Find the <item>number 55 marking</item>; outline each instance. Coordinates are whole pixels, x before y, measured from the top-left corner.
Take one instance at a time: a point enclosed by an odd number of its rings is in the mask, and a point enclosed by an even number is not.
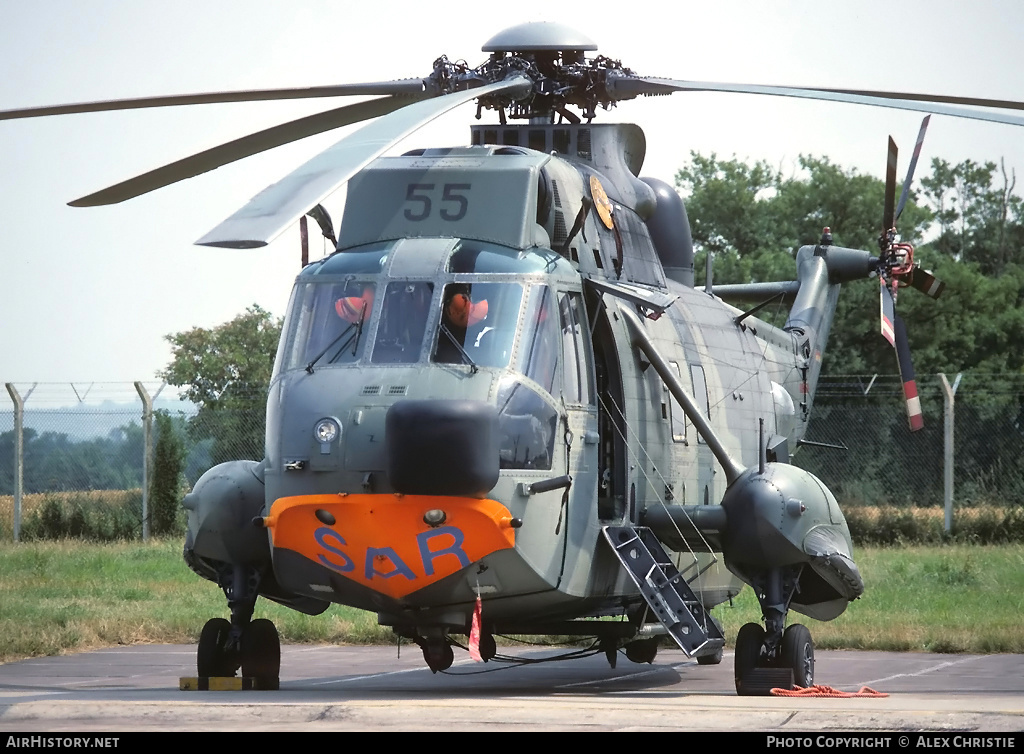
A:
[[[451,210],[444,208],[441,209],[440,215],[443,220],[452,221],[456,221],[462,219],[468,211],[468,197],[455,192],[468,192],[471,188],[471,184],[467,183],[450,183],[444,185],[442,203],[455,203],[455,209]]]
[[[449,221],[458,221],[467,214],[469,202],[465,192],[471,191],[471,183],[445,183],[443,187],[440,202],[442,206],[439,213],[442,220]],[[435,191],[435,184],[415,184],[407,184],[406,201],[416,204],[405,209],[404,216],[407,220],[418,222],[426,219],[431,215],[433,206],[430,194]]]

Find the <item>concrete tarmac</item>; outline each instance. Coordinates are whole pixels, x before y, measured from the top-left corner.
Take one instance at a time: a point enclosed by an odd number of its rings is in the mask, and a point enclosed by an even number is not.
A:
[[[815,731],[908,732],[917,731],[1024,732],[1024,655],[953,655],[835,651],[817,651],[816,682],[853,693],[865,685],[890,696],[871,698],[738,697],[735,693],[731,652],[719,666],[701,666],[678,651],[664,650],[651,665],[632,664],[620,652],[613,670],[602,653],[582,659],[556,659],[562,649],[498,649],[530,664],[473,663],[464,651],[456,650],[456,662],[448,672],[431,674],[416,646],[390,647],[284,646],[279,691],[179,691],[178,677],[195,675],[195,646],[136,646],[111,648],[60,657],[39,658],[0,665],[0,731],[34,732],[367,730],[386,731],[644,731],[665,730],[762,731],[776,736]]]

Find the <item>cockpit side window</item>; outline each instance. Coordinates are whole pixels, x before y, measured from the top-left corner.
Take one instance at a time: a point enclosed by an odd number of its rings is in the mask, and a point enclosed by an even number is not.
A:
[[[287,341],[282,352],[284,369],[293,369],[310,365],[342,364],[357,361],[361,355],[366,341],[362,336],[374,304],[375,284],[349,280],[335,283],[311,283],[297,285],[286,325]]]
[[[371,359],[372,363],[413,363],[419,360],[430,309],[430,302],[433,295],[433,284],[428,282],[392,282],[387,285]]]

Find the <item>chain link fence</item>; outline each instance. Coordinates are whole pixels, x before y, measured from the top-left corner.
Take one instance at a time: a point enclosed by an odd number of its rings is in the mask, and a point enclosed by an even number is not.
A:
[[[180,400],[159,384],[111,383],[87,386],[45,384],[8,386],[10,409],[0,411],[0,540],[44,538],[60,535],[105,539],[146,538],[155,516],[149,504],[155,452],[162,431],[172,433],[181,449],[182,491],[191,487],[205,470],[226,459],[263,457],[265,398],[256,395],[251,408],[208,414]],[[166,423],[153,420],[159,412],[169,418]]]
[[[793,461],[826,481],[841,505],[915,506],[919,507],[944,506],[946,463],[946,402],[941,379],[936,375],[923,375],[917,380],[925,423],[923,430],[910,432],[899,376],[830,376],[820,381],[806,440],[845,448],[801,446]],[[952,477],[954,485],[953,503],[958,507],[988,505],[1000,507],[1024,504],[1024,384],[1024,376],[1014,378],[966,374],[958,381],[952,403]]]
[[[0,539],[11,540],[18,533],[36,537],[59,526],[74,537],[89,531],[99,539],[142,537],[149,531],[146,487],[159,434],[151,421],[147,447],[147,411],[145,402],[130,382],[81,388],[69,385],[13,386],[10,409],[0,409]],[[798,449],[793,460],[825,480],[843,506],[944,507],[945,441],[943,388],[937,375],[923,376],[918,380],[926,428],[914,433],[909,432],[899,376],[829,376],[820,381],[807,440],[813,442]],[[968,374],[958,384],[954,402],[953,455],[954,503],[959,507],[982,505],[1005,507],[1024,505],[1024,375],[1010,378]],[[183,451],[183,488],[190,487],[207,468],[226,460],[263,457],[264,402],[256,396],[250,408],[208,414],[161,392],[160,385],[148,384],[142,389],[155,399],[154,410],[166,412]],[[18,442],[19,398],[22,432]],[[21,486],[18,494],[20,444]]]

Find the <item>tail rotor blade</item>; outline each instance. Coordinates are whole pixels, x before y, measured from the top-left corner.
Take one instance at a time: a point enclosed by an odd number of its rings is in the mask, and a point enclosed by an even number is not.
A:
[[[919,431],[924,425],[921,404],[916,383],[916,377],[913,366],[905,326],[902,319],[897,314],[894,321],[895,329],[895,346],[905,401],[910,431]]]
[[[925,135],[931,116],[927,114],[922,122],[908,170],[906,178],[904,182],[900,198],[895,211],[894,224],[899,220],[908,198],[910,188],[918,159],[920,155]]]
[[[895,347],[896,343],[895,327],[894,322],[896,318],[892,296],[884,280],[880,280],[880,330],[882,335],[890,344]]]
[[[882,231],[884,236],[894,225],[894,210],[896,175],[898,152],[897,146],[890,135],[888,143],[888,154],[886,176],[885,195],[885,199]]]
[[[938,299],[945,287],[944,282],[938,279],[930,272],[916,266],[911,273],[909,280],[910,285],[933,299]]]

